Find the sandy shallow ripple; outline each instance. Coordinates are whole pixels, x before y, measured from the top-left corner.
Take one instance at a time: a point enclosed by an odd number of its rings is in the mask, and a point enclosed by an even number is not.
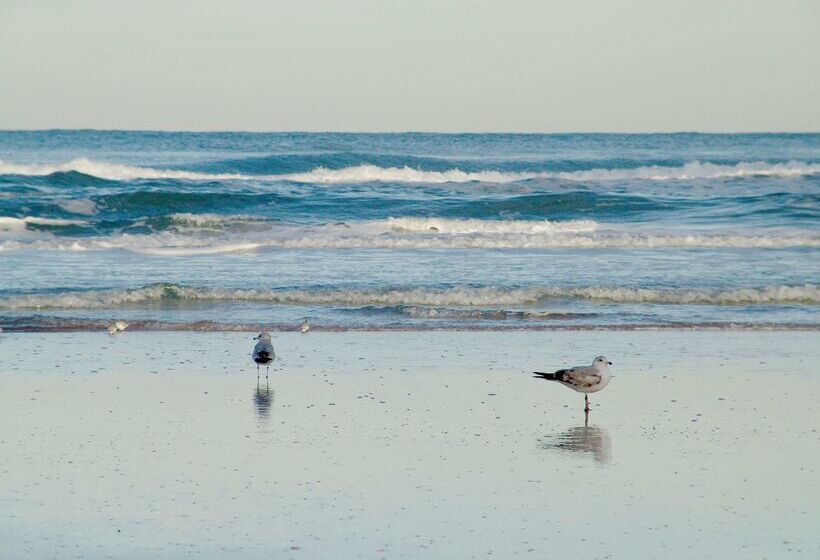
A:
[[[816,332],[451,332],[275,334],[273,340],[279,355],[267,389],[248,358],[252,343],[248,333],[126,333],[114,337],[95,333],[1,335],[0,345],[0,558],[623,558],[820,558],[820,413],[820,335]],[[601,352],[613,360],[615,377],[605,392],[593,396],[589,426],[584,426],[582,395],[530,377],[528,371],[587,362]]]

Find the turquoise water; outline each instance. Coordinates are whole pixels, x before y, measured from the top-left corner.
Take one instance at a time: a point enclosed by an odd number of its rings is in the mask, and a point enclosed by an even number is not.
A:
[[[59,131],[15,132],[0,132],[0,324],[6,330],[97,329],[113,318],[128,320],[134,328],[226,329],[269,327],[290,330],[308,316],[316,328],[629,328],[659,326],[817,328],[820,291],[820,134],[697,135],[286,134]]]

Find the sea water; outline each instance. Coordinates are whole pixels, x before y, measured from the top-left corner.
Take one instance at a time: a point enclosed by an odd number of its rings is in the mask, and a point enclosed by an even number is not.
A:
[[[295,329],[306,316],[317,329],[462,329],[711,328],[819,328],[820,319],[820,134],[578,134],[556,135],[458,134],[198,133],[109,131],[0,131],[0,327],[6,330],[100,329],[111,319],[126,319],[134,329]]]

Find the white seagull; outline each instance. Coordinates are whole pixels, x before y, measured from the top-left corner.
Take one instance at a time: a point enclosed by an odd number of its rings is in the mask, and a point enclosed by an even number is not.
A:
[[[252,359],[257,365],[257,371],[259,377],[259,365],[266,365],[266,378],[268,377],[269,365],[273,362],[276,357],[269,332],[263,331],[257,336],[252,339],[254,340],[258,340],[252,352]]]
[[[311,328],[308,319],[306,317],[300,327],[300,329],[301,333],[305,334],[309,332],[310,328]]]
[[[603,356],[597,356],[591,366],[578,366],[566,369],[560,369],[553,373],[533,372],[538,379],[557,381],[574,390],[585,394],[585,412],[590,412],[588,394],[600,391],[608,384],[612,377],[609,367],[613,363]]]

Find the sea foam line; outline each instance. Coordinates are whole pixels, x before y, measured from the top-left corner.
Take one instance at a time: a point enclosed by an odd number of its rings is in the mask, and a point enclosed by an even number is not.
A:
[[[579,234],[552,234],[540,235],[512,234],[424,235],[416,234],[398,235],[342,236],[311,234],[277,238],[247,238],[227,236],[216,239],[170,233],[161,233],[152,235],[121,234],[109,237],[58,237],[47,234],[28,240],[22,237],[0,241],[0,252],[27,251],[70,251],[74,252],[116,250],[124,250],[141,254],[167,257],[205,255],[238,252],[250,252],[274,248],[299,249],[384,249],[407,250],[434,249],[550,249],[555,248],[592,249],[732,248],[739,249],[778,249],[798,247],[820,248],[820,236],[802,235],[779,236],[699,235]]]
[[[217,302],[245,301],[283,305],[356,306],[446,306],[467,307],[532,305],[555,299],[572,299],[621,303],[643,303],[685,305],[737,305],[820,304],[820,286],[811,284],[797,285],[780,285],[722,290],[713,289],[601,287],[582,287],[578,288],[543,286],[520,288],[482,287],[454,287],[445,289],[409,288],[389,290],[355,289],[296,290],[248,289],[196,287],[161,283],[135,289],[115,289],[65,292],[53,294],[19,294],[0,297],[0,309],[84,309],[128,307],[163,302],[183,303],[208,301]]]
[[[635,179],[660,181],[669,180],[712,179],[763,176],[795,177],[820,173],[820,164],[791,161],[786,163],[742,162],[735,164],[718,164],[707,162],[693,161],[680,166],[644,166],[633,168],[592,169],[567,172],[505,172],[492,170],[474,171],[463,171],[457,168],[441,171],[424,170],[408,167],[383,167],[366,164],[335,169],[320,167],[301,173],[259,175],[236,173],[205,173],[192,171],[134,166],[116,163],[95,161],[87,158],[77,158],[67,162],[51,164],[16,164],[0,160],[0,174],[42,176],[60,172],[74,171],[99,178],[112,180],[165,179],[200,181],[248,181],[288,181],[301,183],[342,184],[375,182],[416,183],[458,183],[473,182],[506,183],[539,178],[573,181],[611,181]]]
[[[357,325],[326,323],[312,325],[312,331],[335,332],[407,332],[454,331],[472,332],[539,331],[734,331],[801,331],[812,332],[820,330],[820,324],[816,323],[727,322],[661,322],[598,324],[570,321],[561,321],[550,324],[526,324],[497,322],[456,324],[450,322],[431,324],[426,322],[383,325]],[[263,329],[280,332],[291,332],[295,329],[292,323],[230,323],[210,321],[178,322],[131,319],[128,331],[236,332],[258,332]],[[5,326],[5,332],[89,332],[105,330],[110,321],[106,320],[80,319],[42,316],[33,316]]]
[[[820,235],[770,232],[740,235],[727,233],[645,233],[621,230],[615,224],[604,227],[592,220],[492,220],[407,217],[308,225],[286,224],[249,216],[208,214],[204,215],[175,214],[168,217],[172,225],[168,230],[147,234],[114,233],[106,236],[75,236],[57,235],[56,226],[87,225],[92,222],[31,217],[0,217],[0,251],[27,251],[45,250],[68,251],[122,250],[161,256],[177,256],[252,251],[273,247],[297,249],[343,249],[366,248],[394,249],[522,249],[565,248],[759,248],[820,247]],[[28,229],[29,224],[53,226],[50,230]]]
[[[435,233],[460,235],[469,234],[516,234],[535,235],[565,233],[580,233],[593,232],[598,228],[598,224],[591,220],[572,220],[562,221],[540,220],[536,221],[526,220],[492,220],[470,219],[453,219],[426,217],[400,217],[370,222],[370,227],[388,229],[393,232],[400,233]]]

